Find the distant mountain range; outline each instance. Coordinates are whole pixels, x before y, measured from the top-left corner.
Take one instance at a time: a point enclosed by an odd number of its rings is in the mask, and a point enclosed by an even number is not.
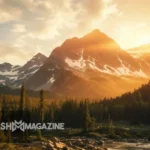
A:
[[[44,63],[44,62],[47,58],[47,57],[40,53],[39,53],[35,56],[29,61],[24,65],[22,66],[14,66],[8,63],[6,63],[0,64],[0,84],[6,85],[11,87],[16,88],[20,87],[23,82],[24,81],[25,81],[31,77],[35,72],[37,72]]]
[[[150,44],[144,44],[146,45],[141,45],[141,46],[130,49],[129,49],[126,51],[132,55],[132,56],[137,57],[142,57],[144,55],[150,54]]]
[[[11,64],[5,63],[0,65],[0,83],[10,86],[14,88],[20,87],[21,83],[24,81],[27,88],[29,89],[36,90],[45,89],[50,91],[52,97],[59,98],[71,97],[80,98],[86,97],[93,98],[113,97],[125,93],[123,92],[131,91],[138,87],[143,83],[145,83],[149,80],[150,74],[150,62],[148,58],[144,55],[138,58],[133,57],[130,50],[126,51],[122,50],[118,44],[112,39],[103,33],[98,30],[94,30],[81,38],[74,37],[74,38],[66,40],[60,47],[56,47],[48,58],[42,54],[38,54],[23,66],[12,66]]]

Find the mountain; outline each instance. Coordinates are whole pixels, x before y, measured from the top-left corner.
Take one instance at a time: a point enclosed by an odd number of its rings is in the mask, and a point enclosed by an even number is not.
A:
[[[137,47],[126,50],[126,51],[134,57],[137,58],[142,57],[144,55],[150,54],[150,43],[148,44],[142,45]]]
[[[118,44],[112,39],[103,33],[98,30],[94,30],[81,38],[74,37],[74,38],[66,40],[60,47],[56,47],[51,54],[37,72],[27,79],[25,83],[27,88],[34,90],[39,90],[42,88],[50,91],[53,96],[58,98],[71,97],[81,98],[84,97],[94,98],[109,97],[113,97],[121,94],[125,92],[130,91],[138,87],[143,83],[147,82],[150,75],[150,71],[143,71],[143,68],[147,67],[146,63],[138,59],[133,58],[130,54],[120,48]]]
[[[129,54],[133,56],[138,62],[140,64],[141,68],[143,71],[144,72],[149,76],[150,76],[150,44],[147,44],[134,48],[126,50]]]
[[[0,64],[0,83],[14,88],[19,88],[23,81],[24,81],[27,88],[31,90],[39,91],[40,89],[44,89],[49,91],[51,97],[61,99],[68,97],[82,98],[84,97],[95,98],[114,97],[133,90],[149,80],[150,74],[150,63],[149,59],[150,55],[146,53],[138,57],[132,57],[131,50],[123,51],[120,47],[114,40],[98,30],[95,30],[91,32],[80,38],[76,37],[64,41],[61,46],[57,47],[53,50],[51,54],[48,58],[40,53],[35,56],[23,66],[14,66],[8,63]],[[137,47],[134,51],[138,52]],[[140,49],[145,48],[142,45]]]
[[[11,87],[16,88],[20,87],[21,83],[31,77],[34,73],[38,71],[39,69],[43,64],[47,57],[40,53],[39,53],[36,55],[29,61],[24,65],[22,66],[14,66],[8,63],[6,63],[0,64],[0,83],[4,85],[7,85]]]

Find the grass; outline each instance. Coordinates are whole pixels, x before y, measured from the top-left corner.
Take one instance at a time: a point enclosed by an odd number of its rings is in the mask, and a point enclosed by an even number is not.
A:
[[[148,138],[150,134],[150,126],[146,125],[131,125],[127,123],[121,122],[120,123],[116,122],[114,124],[114,130],[116,137],[117,139],[117,137],[120,138]],[[104,134],[108,134],[106,135],[111,138],[114,138],[110,136],[109,133],[108,124],[106,123],[102,123],[104,124],[99,124],[97,130],[96,128],[96,132],[97,132],[102,135]]]

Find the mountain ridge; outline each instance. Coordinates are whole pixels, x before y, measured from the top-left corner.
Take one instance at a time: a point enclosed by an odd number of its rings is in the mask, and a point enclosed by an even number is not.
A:
[[[95,30],[84,36],[80,38],[72,38],[67,40],[60,46],[55,48],[44,64],[30,79],[26,81],[26,87],[36,90],[43,88],[52,92],[55,93],[56,96],[61,95],[60,97],[68,97],[66,96],[75,97],[86,97],[86,95],[89,97],[95,97],[93,96],[99,97],[104,96],[100,91],[107,93],[110,86],[113,93],[109,91],[110,95],[115,96],[119,94],[128,91],[122,86],[121,88],[124,90],[118,89],[113,89],[114,86],[121,82],[121,83],[128,87],[128,90],[132,90],[143,82],[147,82],[147,75],[142,71],[140,66],[136,60],[126,52],[122,50],[118,44],[112,39],[103,33],[99,31]],[[131,86],[130,83],[132,83],[136,86]],[[122,92],[116,92],[116,90],[120,91]],[[97,37],[101,37],[98,40]],[[109,87],[103,87],[107,85]]]
[[[47,57],[40,53],[39,53],[34,56],[33,56],[31,60],[27,61],[28,62],[23,65],[24,66],[19,66],[17,65],[13,66],[12,64],[8,63],[6,63],[0,64],[0,83],[6,85],[11,86],[9,87],[17,88],[21,86],[22,82],[34,74],[40,67],[44,62],[45,61]]]
[[[51,94],[51,96],[56,98],[73,97],[79,98],[86,97],[93,98],[114,97],[133,90],[149,80],[150,74],[150,66],[146,62],[141,59],[137,59],[133,57],[128,53],[120,48],[120,47],[114,40],[98,30],[94,30],[80,38],[76,37],[71,38],[66,40],[59,46],[54,49],[48,58],[42,56],[44,55],[40,53],[36,55],[22,67],[17,69],[20,71],[16,81],[17,83],[16,87],[20,86],[22,81],[25,80],[25,86],[29,89],[37,91],[41,89],[48,90]],[[36,58],[37,61],[33,60],[35,56]],[[38,59],[39,55],[41,59]],[[33,64],[36,62],[36,65]]]

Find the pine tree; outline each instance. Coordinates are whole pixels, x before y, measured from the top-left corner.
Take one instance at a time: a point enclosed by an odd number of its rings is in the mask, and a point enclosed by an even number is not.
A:
[[[40,120],[43,124],[44,118],[44,102],[45,98],[44,95],[44,91],[43,88],[40,92]]]
[[[2,120],[2,104],[0,104],[0,123]]]
[[[12,142],[12,137],[10,128],[8,128],[7,135],[7,142],[10,143]],[[10,120],[8,118],[8,124],[10,124]]]
[[[30,123],[30,108],[29,110],[30,105],[28,96],[26,93],[26,99],[25,106],[24,119],[26,123]],[[25,132],[23,136],[24,136],[24,139],[27,144],[29,137],[29,131],[27,130],[25,130]]]
[[[25,134],[24,135],[25,139],[24,139],[26,143],[27,143],[29,139],[29,135],[27,134],[29,134],[28,130],[25,130]]]
[[[26,97],[25,108],[25,120],[28,124],[30,121],[30,103],[28,95],[26,93]]]
[[[84,119],[84,131],[87,132],[93,128],[94,120],[95,122],[94,118],[91,118],[90,115],[88,107],[88,103],[86,99],[85,101],[85,106]]]
[[[52,103],[51,110],[51,115],[50,113],[51,117],[51,122],[54,122],[54,107]]]
[[[44,90],[42,89],[40,92],[40,120],[42,124],[44,120],[44,102],[45,98],[44,94]],[[37,133],[37,137],[40,141],[42,137],[42,135],[41,130],[38,130]]]
[[[24,82],[21,87],[20,98],[19,112],[19,119],[23,121],[25,121],[25,107],[26,97],[26,93],[24,85]],[[22,140],[25,141],[25,133],[21,131]]]
[[[6,137],[3,130],[0,130],[0,142],[5,142],[6,141]],[[2,110],[2,103],[0,106],[0,122],[2,122],[3,111]],[[3,98],[3,96],[1,97]],[[2,99],[2,100],[3,100],[4,99]]]
[[[37,140],[41,140],[42,138],[41,130],[37,130]]]
[[[7,138],[7,137],[2,129],[1,131],[0,129],[0,142],[6,142]]]
[[[1,117],[3,118],[0,118],[4,121],[6,119],[7,111],[7,105],[4,94],[2,97],[2,103],[1,110],[2,112]]]
[[[21,87],[20,100],[20,104],[19,108],[20,114],[20,119],[24,120],[24,116],[25,104],[26,94],[24,84],[24,82]]]
[[[114,135],[115,134],[114,129],[113,121],[110,119],[110,115],[109,118],[109,123],[108,128],[108,132],[110,135]]]

